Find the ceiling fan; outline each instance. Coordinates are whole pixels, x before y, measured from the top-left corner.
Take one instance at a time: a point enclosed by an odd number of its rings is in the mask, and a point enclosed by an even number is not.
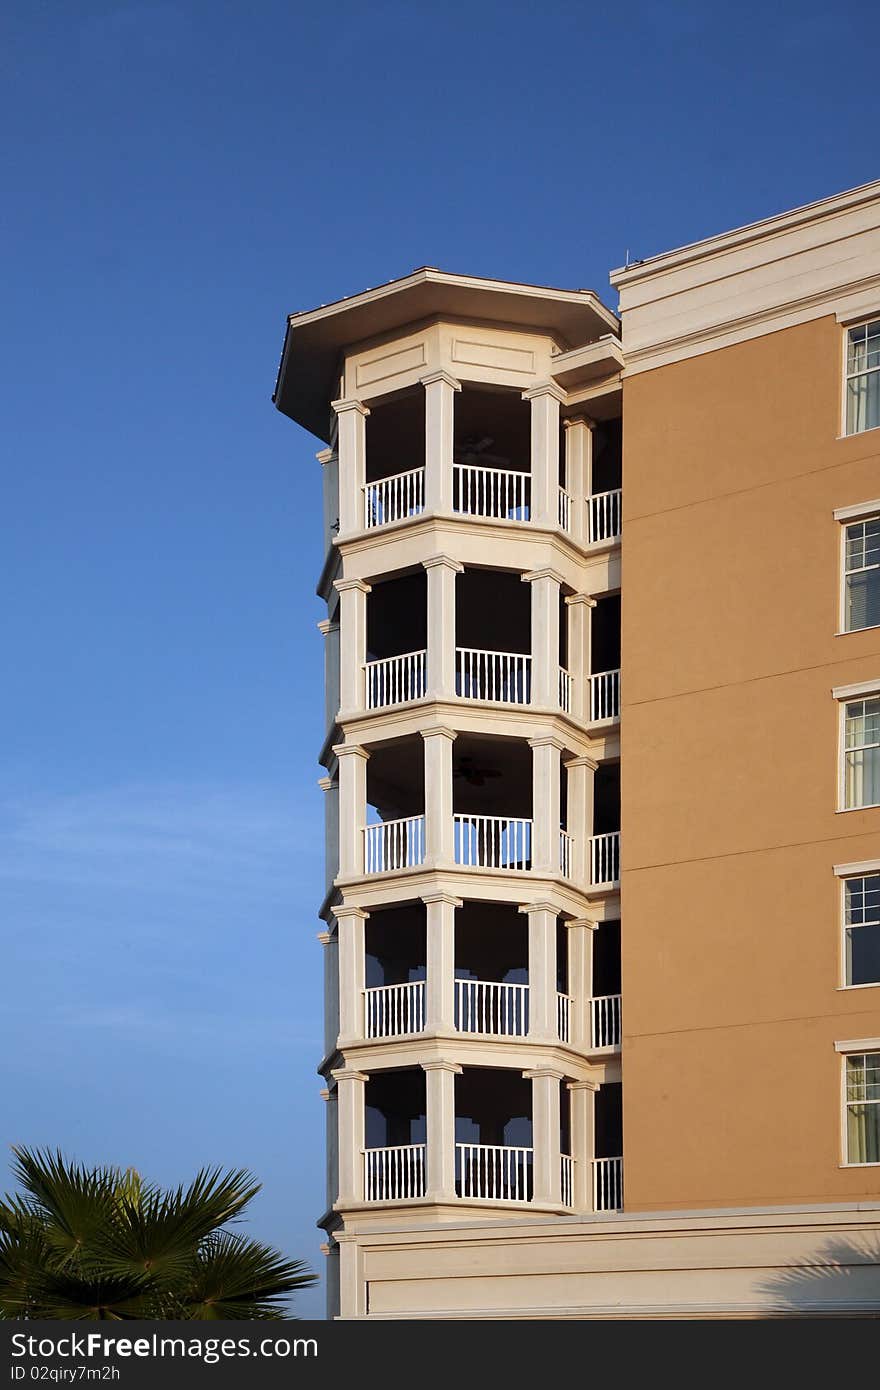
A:
[[[482,786],[488,778],[499,778],[502,774],[498,771],[490,768],[476,767],[474,758],[467,754],[458,760],[454,765],[453,777],[462,779],[474,786]]]

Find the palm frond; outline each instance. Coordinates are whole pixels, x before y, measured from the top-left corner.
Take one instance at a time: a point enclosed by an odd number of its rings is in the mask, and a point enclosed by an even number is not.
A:
[[[237,1234],[221,1232],[204,1245],[198,1254],[186,1298],[188,1310],[185,1316],[193,1320],[238,1319],[261,1319],[291,1315],[283,1308],[288,1295],[316,1284],[317,1278],[302,1261],[285,1259],[277,1250]]]

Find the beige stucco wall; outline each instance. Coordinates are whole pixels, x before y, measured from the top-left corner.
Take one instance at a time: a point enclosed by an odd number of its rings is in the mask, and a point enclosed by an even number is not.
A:
[[[838,709],[831,687],[880,677],[880,629],[839,636],[840,529],[832,510],[880,496],[880,431],[840,440],[842,329],[832,315],[634,376],[624,382],[622,841],[624,1143],[627,1210],[855,1200],[880,1196],[880,1167],[841,1169],[840,1066],[835,1040],[880,1036],[880,987],[841,992],[839,890],[832,866],[880,856],[880,809],[837,812]]]

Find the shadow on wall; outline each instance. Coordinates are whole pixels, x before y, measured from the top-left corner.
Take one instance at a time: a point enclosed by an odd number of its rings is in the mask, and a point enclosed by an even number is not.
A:
[[[880,1239],[872,1237],[848,1241],[831,1241],[818,1251],[815,1259],[796,1264],[763,1283],[760,1287],[768,1301],[767,1312],[771,1314],[812,1315],[823,1313],[845,1315],[861,1313],[880,1317]]]

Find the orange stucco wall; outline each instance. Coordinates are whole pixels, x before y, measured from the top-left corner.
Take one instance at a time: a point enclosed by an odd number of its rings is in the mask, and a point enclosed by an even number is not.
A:
[[[627,1210],[878,1199],[880,1167],[842,1169],[839,1039],[880,1037],[880,987],[840,992],[840,886],[832,865],[880,857],[880,809],[837,813],[838,708],[831,687],[880,677],[880,629],[839,636],[840,530],[832,509],[880,497],[880,430],[840,440],[841,330],[832,316],[629,378],[625,383],[622,708],[622,902],[625,1203]]]

